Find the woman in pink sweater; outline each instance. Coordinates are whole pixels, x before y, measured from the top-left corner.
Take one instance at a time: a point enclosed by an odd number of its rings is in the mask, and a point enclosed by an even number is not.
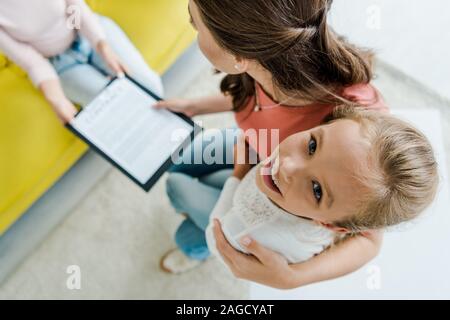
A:
[[[0,51],[4,52],[8,57],[26,71],[34,85],[40,89],[63,123],[69,122],[77,112],[73,102],[83,106],[90,102],[95,96],[108,82],[111,76],[130,73],[145,85],[162,95],[162,86],[159,76],[149,68],[140,54],[120,28],[109,19],[96,16],[83,0],[1,0],[0,5]]]

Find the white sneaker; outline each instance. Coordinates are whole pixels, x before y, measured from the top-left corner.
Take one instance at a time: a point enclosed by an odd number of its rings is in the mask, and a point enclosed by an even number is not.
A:
[[[178,274],[184,273],[197,267],[203,263],[203,261],[195,260],[188,257],[178,249],[174,249],[176,250],[169,251],[166,255],[162,257],[160,264],[161,269],[167,273]]]

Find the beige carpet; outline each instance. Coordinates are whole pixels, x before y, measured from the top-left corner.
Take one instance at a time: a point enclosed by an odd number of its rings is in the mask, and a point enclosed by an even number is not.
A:
[[[149,195],[143,192],[116,170],[112,170],[90,193],[90,194],[69,217],[22,265],[0,289],[0,299],[94,299],[239,299],[248,297],[248,287],[247,283],[233,279],[223,268],[219,262],[212,260],[195,270],[180,276],[173,276],[165,274],[159,270],[159,259],[168,250],[174,247],[173,234],[182,219],[169,205],[164,189],[164,178]],[[408,79],[387,66],[379,66],[378,71],[379,76],[375,83],[383,92],[392,107],[416,108],[431,107],[440,109],[444,119],[444,131],[449,132],[450,127],[448,102],[425,90],[417,83]],[[219,78],[212,76],[211,69],[206,69],[185,94],[186,97],[200,96],[216,92]],[[78,265],[81,269],[81,290],[70,291],[66,287],[67,274],[65,269],[70,265]],[[205,127],[223,127],[233,124],[231,115],[221,115],[201,118]],[[450,149],[450,141],[448,135],[445,140],[447,153]]]

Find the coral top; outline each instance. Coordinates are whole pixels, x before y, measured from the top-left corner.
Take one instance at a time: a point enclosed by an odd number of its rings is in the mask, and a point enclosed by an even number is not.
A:
[[[281,106],[273,108],[264,109],[264,106],[272,106],[276,104],[265,92],[260,85],[257,85],[257,94],[263,110],[255,111],[256,101],[256,97],[251,98],[245,108],[236,113],[235,117],[239,127],[247,134],[247,139],[251,147],[257,151],[262,161],[266,159],[275,149],[278,145],[288,137],[299,132],[309,130],[322,124],[324,120],[334,109],[335,105],[314,104],[296,107],[288,106]],[[368,109],[378,110],[384,112],[389,112],[389,109],[385,103],[383,97],[375,87],[369,84],[361,84],[344,89],[341,96],[362,106]],[[256,138],[249,138],[255,136],[249,133],[256,132]],[[275,136],[271,135],[275,132]]]

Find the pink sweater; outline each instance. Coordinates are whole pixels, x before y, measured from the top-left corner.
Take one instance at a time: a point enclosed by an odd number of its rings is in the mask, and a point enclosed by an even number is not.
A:
[[[103,31],[95,16],[83,0],[0,0],[0,50],[13,61],[26,71],[35,86],[39,86],[43,81],[58,78],[57,74],[47,58],[60,54],[70,47],[74,40],[78,31],[87,38],[95,49],[99,40],[106,38]],[[78,19],[68,19],[73,16],[73,12],[79,13],[80,29],[71,28],[69,23]],[[75,10],[68,10],[70,6],[74,6]]]

